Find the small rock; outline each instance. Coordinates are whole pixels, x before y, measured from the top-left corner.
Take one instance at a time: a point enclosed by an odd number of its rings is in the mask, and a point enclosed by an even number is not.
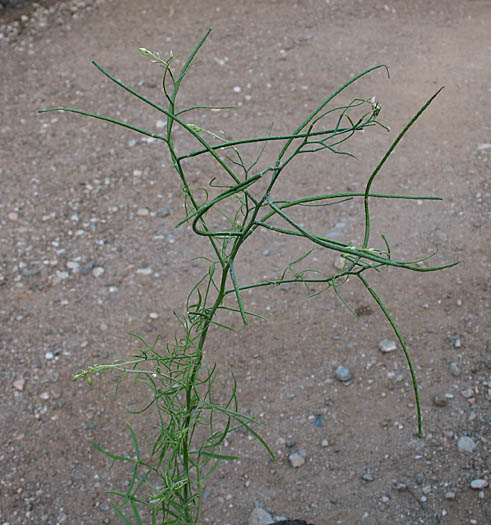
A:
[[[393,351],[396,350],[397,346],[395,341],[392,341],[387,339],[383,339],[379,344],[379,350],[384,353],[388,353]]]
[[[8,219],[11,221],[17,221],[18,219],[18,214],[15,212],[10,212],[8,215]]]
[[[448,405],[448,400],[445,395],[438,394],[433,397],[433,404],[436,406],[440,407],[444,407]]]
[[[91,261],[85,264],[80,267],[80,274],[83,275],[87,275],[93,270],[95,265],[93,261]]]
[[[149,209],[145,207],[146,208],[139,208],[137,211],[137,216],[143,217],[147,217],[150,213],[150,211]]]
[[[342,258],[343,257],[340,257],[336,258],[333,264],[334,268],[340,271],[342,271],[344,268],[344,264],[345,266],[346,259]]]
[[[299,450],[289,456],[289,460],[292,467],[297,468],[302,467],[305,463],[306,450]]]
[[[138,274],[145,275],[151,275],[153,271],[151,267],[147,267],[145,268],[140,268],[136,270],[137,275]]]
[[[320,446],[324,448],[329,446],[328,440],[327,439],[323,439],[320,444]]]
[[[451,500],[455,500],[456,497],[455,492],[450,491],[445,494],[445,499]]]
[[[92,269],[92,273],[96,278],[101,276],[104,274],[105,270],[103,267],[95,267]]]
[[[350,380],[352,378],[350,370],[346,367],[340,365],[336,368],[335,375],[336,379],[337,379],[342,382],[346,382]]]
[[[430,494],[432,491],[432,489],[430,485],[428,485],[422,488],[422,490],[423,494],[426,495]]]
[[[167,205],[158,209],[157,214],[158,217],[162,218],[166,217],[170,215],[172,211],[172,206],[168,205]]]
[[[41,269],[37,268],[28,269],[26,268],[24,269],[23,269],[21,273],[23,277],[24,276],[27,277],[39,275],[41,273]]]
[[[375,480],[375,476],[373,474],[369,473],[364,473],[361,477],[361,479],[368,482],[372,482]]]
[[[156,123],[156,127],[157,129],[161,129],[167,126],[167,122],[163,120],[157,120]]]
[[[291,448],[295,447],[296,443],[295,440],[289,439],[287,440],[285,440],[285,447],[290,448]]]
[[[68,261],[67,264],[67,268],[73,272],[75,273],[79,271],[80,267],[80,265],[78,262],[74,261]]]
[[[473,480],[472,480],[470,485],[472,489],[479,490],[488,487],[489,484],[487,480],[483,479],[475,479]]]
[[[457,444],[459,451],[467,453],[472,453],[477,447],[477,446],[473,439],[467,436],[461,436],[458,441]]]
[[[45,354],[45,358],[48,360],[50,360],[54,358],[54,356],[53,352],[46,352]]]
[[[460,338],[457,336],[453,336],[455,337],[451,337],[451,340],[453,347],[457,349],[462,347],[462,343]]]
[[[461,390],[461,394],[464,398],[468,399],[474,396],[474,391],[472,387],[470,386],[468,387],[462,391]]]
[[[461,374],[461,370],[455,362],[451,362],[449,366],[450,373],[455,377],[459,377]]]
[[[21,378],[14,381],[13,382],[13,386],[16,390],[21,391],[25,390],[24,389],[25,384],[25,380]]]
[[[248,525],[268,525],[272,522],[273,518],[271,514],[260,507],[256,505],[256,507],[251,513],[248,520]]]
[[[477,150],[480,151],[485,150],[491,148],[491,144],[489,143],[481,143],[477,145]]]
[[[51,397],[50,396],[49,392],[45,392],[41,393],[39,397],[41,397],[39,398],[43,400],[47,400]]]

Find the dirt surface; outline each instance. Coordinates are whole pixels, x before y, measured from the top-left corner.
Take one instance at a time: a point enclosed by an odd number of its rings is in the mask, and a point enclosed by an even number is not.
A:
[[[438,273],[417,274],[393,269],[370,278],[399,324],[412,354],[420,384],[425,437],[417,439],[413,389],[401,350],[383,354],[377,345],[394,334],[365,291],[354,283],[343,287],[344,298],[362,314],[359,322],[330,292],[308,300],[302,288],[269,289],[246,296],[247,307],[269,318],[243,328],[235,318],[236,334],[213,332],[207,350],[207,361],[219,363],[225,389],[231,367],[238,378],[241,409],[263,423],[262,432],[277,454],[276,464],[248,434],[235,433],[226,450],[242,458],[218,468],[206,489],[202,523],[246,525],[256,504],[276,516],[322,524],[490,523],[489,417],[491,350],[489,327],[489,223],[491,3],[477,0],[441,1],[194,1],[109,0],[50,2],[16,11],[0,10],[1,154],[0,243],[1,401],[0,424],[0,524],[118,524],[105,491],[124,488],[128,473],[108,470],[109,462],[90,445],[91,439],[117,453],[132,454],[124,409],[135,405],[131,385],[114,401],[114,379],[107,375],[91,388],[71,376],[90,364],[130,355],[136,347],[128,331],[150,339],[173,337],[173,310],[181,311],[189,285],[202,274],[192,259],[207,252],[206,244],[175,224],[184,216],[177,179],[162,147],[128,131],[70,114],[38,114],[37,109],[63,105],[103,113],[154,129],[160,117],[104,79],[89,63],[94,59],[125,82],[158,97],[159,70],[136,51],[139,46],[185,57],[210,26],[214,30],[183,90],[185,104],[241,104],[238,110],[209,115],[195,113],[196,124],[214,126],[237,138],[266,133],[273,119],[276,132],[289,133],[333,90],[367,67],[383,62],[390,67],[391,78],[378,71],[351,88],[342,100],[375,96],[382,105],[382,119],[393,131],[368,131],[350,145],[359,160],[320,154],[292,171],[282,188],[290,194],[362,189],[368,175],[407,120],[442,84],[447,87],[406,137],[375,183],[374,192],[441,195],[443,202],[386,201],[374,203],[374,237],[383,232],[391,242],[394,258],[417,258],[438,250],[433,264],[461,260],[457,267]],[[241,282],[278,276],[287,263],[302,254],[303,248],[266,234],[251,242],[239,272]],[[351,202],[313,216],[314,229],[360,244],[361,208]],[[304,449],[305,465],[293,469],[287,456]],[[350,369],[352,380],[342,384],[334,375],[339,364]],[[328,265],[334,262],[319,251],[318,257]],[[471,488],[471,481],[483,480],[478,489]],[[197,168],[195,177],[211,178]]]

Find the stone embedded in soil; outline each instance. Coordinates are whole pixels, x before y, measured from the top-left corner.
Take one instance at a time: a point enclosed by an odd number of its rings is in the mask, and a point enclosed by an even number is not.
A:
[[[457,349],[460,348],[461,348],[462,344],[460,338],[457,336],[453,337],[451,339],[453,347]]]
[[[90,261],[80,267],[80,272],[78,272],[82,275],[87,275],[94,269],[95,263],[92,261]]]
[[[306,450],[299,450],[289,456],[289,460],[292,467],[297,468],[302,467],[305,463]]]
[[[459,451],[467,453],[472,453],[477,447],[477,446],[473,439],[467,436],[464,436],[460,437],[457,444]]]
[[[450,373],[455,377],[459,377],[461,374],[461,370],[455,362],[451,362],[449,366]]]
[[[138,217],[146,217],[150,214],[150,210],[147,208],[139,208],[136,213]]]
[[[162,218],[166,217],[171,214],[172,210],[172,206],[170,205],[166,205],[158,209],[157,214],[158,217]]]
[[[436,406],[440,407],[444,407],[448,405],[448,399],[445,395],[439,394],[438,394],[433,397],[433,404]]]
[[[99,277],[104,274],[105,270],[103,267],[95,267],[92,269],[92,273],[96,278]]]
[[[346,367],[339,365],[336,369],[335,373],[336,379],[337,379],[342,382],[346,382],[350,380],[351,380],[352,376],[350,370]]]
[[[16,390],[21,391],[25,390],[24,389],[25,384],[25,380],[23,379],[18,379],[14,381],[13,382],[13,386]]]
[[[468,387],[462,391],[461,390],[461,394],[464,398],[468,399],[474,396],[474,391],[472,387],[470,386]]]
[[[248,525],[268,525],[272,522],[273,518],[271,514],[265,510],[258,506],[251,512],[248,521]]]
[[[397,346],[395,341],[392,341],[387,339],[383,339],[383,340],[379,342],[379,350],[384,353],[388,353],[393,351],[396,350]]]
[[[375,476],[373,474],[369,473],[364,473],[361,477],[361,479],[368,482],[372,482],[375,480]]]
[[[480,490],[484,488],[488,487],[489,484],[487,480],[483,479],[475,479],[471,481],[470,485],[472,489],[476,490]]]

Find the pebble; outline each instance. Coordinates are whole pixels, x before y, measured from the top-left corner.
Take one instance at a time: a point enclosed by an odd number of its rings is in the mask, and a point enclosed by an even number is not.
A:
[[[383,340],[379,342],[379,350],[384,353],[388,353],[393,351],[396,350],[397,346],[395,341],[392,341],[387,339],[383,339]]]
[[[163,120],[157,120],[156,123],[156,127],[157,129],[161,129],[167,126],[167,122]]]
[[[270,513],[258,506],[251,512],[248,521],[248,525],[268,525],[273,522],[273,518]]]
[[[462,347],[462,343],[460,338],[457,336],[451,338],[452,344],[455,349],[461,348]]]
[[[451,362],[449,366],[450,373],[455,377],[459,377],[461,374],[461,370],[455,362]]]
[[[346,261],[347,260],[341,257],[337,257],[339,258],[336,258],[333,264],[334,268],[340,271],[342,271],[344,267]]]
[[[438,394],[433,397],[433,404],[436,406],[440,407],[444,407],[448,405],[448,400],[446,396],[444,395]]]
[[[101,276],[104,274],[105,270],[103,267],[95,267],[92,269],[92,273],[96,278]]]
[[[302,449],[294,453],[289,456],[289,460],[292,467],[297,468],[302,467],[305,463],[305,461],[306,451]]]
[[[80,267],[80,274],[83,275],[87,275],[94,269],[95,263],[92,261],[89,262],[85,264]]]
[[[465,398],[467,399],[471,398],[474,394],[474,391],[472,387],[470,386],[465,389],[461,391],[461,395]]]
[[[13,382],[13,386],[16,390],[21,391],[25,390],[24,389],[25,384],[25,380],[21,378],[14,381]]]
[[[39,395],[40,399],[44,400],[48,400],[50,397],[50,396],[49,392],[44,392]]]
[[[489,484],[487,480],[483,479],[475,479],[471,481],[470,485],[472,489],[476,490],[480,490],[484,488],[488,487]]]
[[[150,213],[150,210],[147,208],[139,208],[137,211],[137,216],[143,217],[147,217]]]
[[[45,354],[45,358],[48,360],[50,360],[54,358],[54,354],[51,352],[46,352]]]
[[[142,275],[151,275],[153,271],[151,267],[148,267],[144,268],[140,268],[136,270],[136,273]]]
[[[445,499],[451,500],[455,500],[456,496],[455,492],[450,491],[445,494]]]
[[[352,376],[350,370],[346,367],[340,365],[336,368],[335,375],[336,379],[337,379],[342,382],[346,382],[350,380],[351,380]]]
[[[11,221],[17,221],[18,219],[18,214],[15,212],[10,212],[8,215],[8,219]]]
[[[161,218],[162,218],[166,217],[170,215],[172,211],[172,206],[168,205],[162,207],[157,210],[157,216]]]
[[[74,261],[68,261],[67,264],[67,268],[74,272],[74,273],[78,272],[80,268],[80,264],[78,262]]]
[[[459,451],[467,453],[471,453],[475,450],[477,446],[473,439],[467,436],[461,436],[458,441],[457,444]]]
[[[368,482],[372,482],[375,480],[375,476],[373,474],[369,473],[364,473],[361,477],[361,479]]]
[[[324,448],[329,446],[328,440],[327,439],[323,439],[320,444],[320,446]]]
[[[29,269],[25,268],[27,269],[23,269],[21,273],[23,277],[24,276],[27,277],[39,275],[41,273],[41,269],[37,268],[33,268]]]

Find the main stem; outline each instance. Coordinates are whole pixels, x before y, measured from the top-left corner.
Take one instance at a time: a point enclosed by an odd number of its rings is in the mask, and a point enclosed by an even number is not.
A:
[[[195,407],[193,403],[193,388],[202,365],[203,353],[205,343],[209,328],[212,322],[218,308],[223,302],[225,295],[227,279],[230,269],[230,263],[225,263],[222,267],[222,273],[219,291],[212,307],[205,315],[205,321],[203,325],[197,347],[196,357],[194,361],[185,387],[186,407],[186,414],[184,422],[184,434],[186,437],[183,442],[183,450],[182,450],[184,474],[187,482],[183,487],[183,495],[186,522],[191,519],[189,495],[192,481],[190,471],[189,450],[191,445],[189,432]],[[188,314],[188,320],[192,321]]]

